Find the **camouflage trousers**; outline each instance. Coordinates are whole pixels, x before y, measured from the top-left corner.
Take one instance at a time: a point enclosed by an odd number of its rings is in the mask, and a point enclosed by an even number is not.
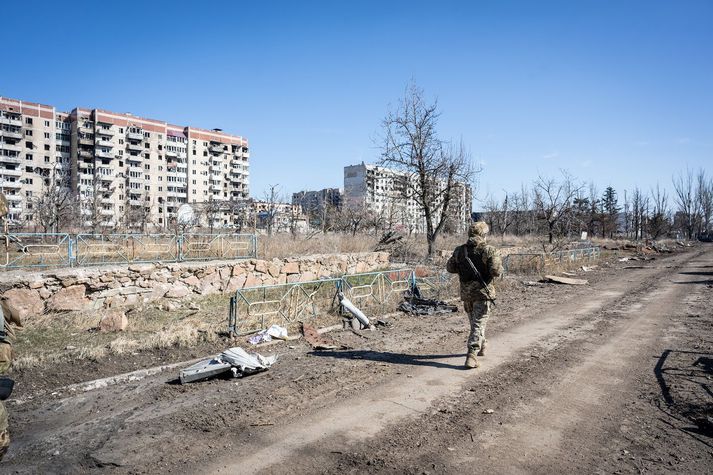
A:
[[[3,403],[0,401],[0,462],[8,449],[10,444],[10,438],[8,428],[7,412]]]
[[[490,315],[491,306],[491,302],[487,300],[468,300],[463,302],[465,310],[469,316],[470,326],[470,334],[467,342],[468,350],[476,352],[480,351],[485,340],[485,332],[487,321]]]

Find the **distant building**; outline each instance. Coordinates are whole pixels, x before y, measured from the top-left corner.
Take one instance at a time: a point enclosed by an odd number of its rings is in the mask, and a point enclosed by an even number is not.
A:
[[[292,195],[292,204],[300,206],[302,213],[308,217],[310,226],[317,228],[322,227],[324,221],[329,221],[331,212],[341,209],[342,201],[342,192],[337,188],[326,188],[318,191],[301,191]]]
[[[407,232],[426,233],[425,219],[422,209],[413,197],[414,186],[410,182],[407,174],[377,165],[362,163],[358,165],[352,165],[344,167],[344,206],[354,209],[363,208],[384,220],[386,228],[402,227]],[[447,230],[451,232],[462,232],[471,220],[472,206],[472,190],[469,184],[457,183],[449,206]]]
[[[32,207],[32,201],[52,187],[68,188],[78,201],[78,225],[110,229],[121,228],[132,231],[167,228],[175,218],[178,207],[184,203],[199,203],[214,200],[243,200],[249,196],[249,150],[246,138],[225,133],[218,129],[209,130],[172,125],[162,121],[98,109],[76,108],[68,113],[58,111],[53,107],[0,96],[0,188],[7,196],[10,210],[9,218],[16,226],[29,228],[37,224],[37,210]]]

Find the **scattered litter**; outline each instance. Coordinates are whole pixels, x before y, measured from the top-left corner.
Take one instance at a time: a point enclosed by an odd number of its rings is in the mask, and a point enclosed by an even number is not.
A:
[[[526,286],[542,286],[542,284],[541,282],[533,281],[522,281],[522,284]]]
[[[208,379],[223,373],[232,372],[234,377],[249,375],[266,370],[276,362],[277,355],[265,357],[257,353],[249,353],[239,347],[235,347],[227,350],[213,358],[204,360],[180,371],[179,376],[181,384]]]
[[[337,346],[325,336],[320,334],[316,328],[308,324],[302,323],[301,328],[301,332],[305,340],[311,345],[313,349],[318,350],[332,350],[337,348]]]
[[[249,343],[256,345],[265,342],[271,341],[273,338],[276,339],[286,340],[288,337],[287,329],[278,325],[274,324],[266,330],[263,330],[252,336],[248,340]]]
[[[483,411],[483,414],[493,414],[495,411],[492,409],[487,409]]]
[[[583,266],[582,265],[581,270],[585,272],[589,272],[594,270],[598,268],[598,266],[597,265],[594,265],[590,266]]]
[[[542,281],[570,285],[587,285],[589,281],[582,279],[576,279],[565,277],[546,275]]]
[[[263,330],[249,337],[247,341],[253,345],[257,345],[262,343],[271,341],[272,337],[268,334],[266,330]]]
[[[577,275],[576,273],[566,272],[562,272],[563,275],[570,277],[576,277]]]

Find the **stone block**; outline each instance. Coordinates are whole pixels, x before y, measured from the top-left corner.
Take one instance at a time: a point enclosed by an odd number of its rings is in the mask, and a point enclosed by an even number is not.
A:
[[[75,285],[73,286],[65,287],[61,289],[48,299],[47,306],[48,310],[53,311],[78,311],[87,308],[91,302],[86,296],[86,289],[84,285]]]
[[[128,326],[128,319],[125,313],[117,309],[109,309],[104,312],[99,324],[99,330],[103,332],[109,332],[124,331]]]
[[[190,275],[190,276],[183,279],[184,283],[190,286],[196,287],[200,285],[201,283],[200,279],[194,275]]]
[[[40,299],[37,291],[33,289],[28,289],[14,288],[6,291],[3,296],[3,310],[9,312],[12,316],[21,321],[28,317],[35,316],[42,314],[44,310],[44,302]]]
[[[165,295],[165,297],[170,298],[182,298],[188,296],[191,292],[189,288],[182,284],[177,283],[172,286]]]
[[[299,263],[297,262],[288,262],[284,264],[282,268],[282,272],[289,275],[290,274],[298,274],[300,270],[299,269]]]

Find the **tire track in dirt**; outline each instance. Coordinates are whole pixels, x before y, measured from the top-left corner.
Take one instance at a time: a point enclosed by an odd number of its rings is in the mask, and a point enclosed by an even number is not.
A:
[[[289,460],[289,472],[315,469],[309,460],[331,450],[337,451],[344,446],[357,445],[376,435],[386,427],[423,414],[437,401],[457,391],[467,382],[472,381],[514,358],[528,347],[546,341],[571,339],[576,335],[586,331],[603,317],[602,313],[605,309],[623,305],[635,295],[640,297],[648,294],[666,270],[658,268],[641,269],[629,285],[611,281],[583,300],[563,304],[553,308],[551,313],[496,335],[490,343],[488,357],[484,359],[481,370],[475,372],[462,370],[462,356],[426,359],[410,374],[374,388],[368,393],[326,408],[292,424],[265,431],[248,446],[241,447],[242,455],[237,462],[232,458],[226,458],[197,471],[201,473],[253,473],[262,471],[278,473],[288,471],[282,464]],[[685,261],[695,258],[687,255]]]

